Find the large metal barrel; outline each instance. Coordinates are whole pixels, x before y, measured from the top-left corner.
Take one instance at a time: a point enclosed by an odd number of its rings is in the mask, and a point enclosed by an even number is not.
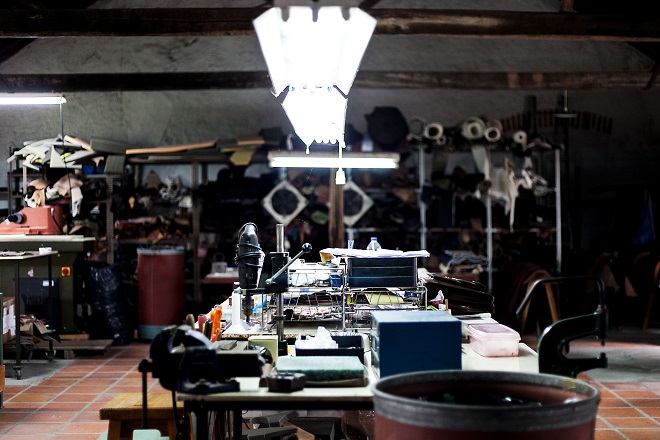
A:
[[[156,248],[137,249],[138,261],[137,265],[138,287],[138,337],[142,339],[153,339],[165,326],[182,324],[185,318],[185,256],[183,247],[167,248]]]
[[[375,439],[380,440],[409,439],[424,440],[436,439],[467,440],[523,440],[594,439],[600,392],[585,381],[553,375],[487,371],[466,371],[444,370],[395,375],[383,379],[373,385],[375,414]]]

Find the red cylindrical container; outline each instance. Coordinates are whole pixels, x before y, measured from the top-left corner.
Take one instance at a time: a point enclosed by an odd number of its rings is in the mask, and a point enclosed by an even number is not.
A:
[[[570,439],[593,440],[595,436],[595,425],[600,397],[600,392],[588,383],[570,378],[545,374],[535,374],[488,371],[466,371],[446,370],[395,375],[384,378],[374,385],[375,435],[376,440],[414,439],[419,440],[547,440]]]
[[[200,314],[199,313],[197,322],[198,328],[198,330],[202,332],[204,331],[204,326],[207,320],[207,318],[206,314]]]
[[[183,247],[163,248],[137,249],[138,259],[137,269],[138,281],[138,337],[142,339],[153,339],[165,326],[181,324],[185,318],[185,256]]]

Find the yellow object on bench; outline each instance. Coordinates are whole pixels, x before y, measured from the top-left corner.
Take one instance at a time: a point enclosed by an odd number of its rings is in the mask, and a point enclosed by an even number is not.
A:
[[[124,393],[116,396],[99,410],[100,420],[109,420],[107,440],[131,440],[133,436],[133,430],[142,429],[142,393]],[[176,440],[176,425],[173,414],[171,393],[149,393],[147,397],[147,425],[149,429],[158,429],[163,436],[169,436],[169,440]],[[182,402],[177,402],[177,411],[181,413],[183,406]]]

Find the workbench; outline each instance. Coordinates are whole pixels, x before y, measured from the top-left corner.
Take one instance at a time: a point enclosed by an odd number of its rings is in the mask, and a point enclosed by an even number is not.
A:
[[[370,365],[369,356],[365,356],[366,369],[368,376],[368,385],[361,387],[308,387],[292,393],[281,393],[269,392],[267,388],[252,389],[244,391],[222,393],[207,395],[197,395],[177,393],[177,400],[183,401],[186,409],[196,414],[196,433],[208,432],[208,411],[231,411],[233,415],[234,438],[242,438],[242,410],[298,410],[302,409],[315,410],[373,410],[373,394],[370,386],[378,380],[374,374]],[[524,343],[520,343],[518,357],[489,358],[481,356],[473,351],[469,343],[462,343],[462,370],[510,371],[517,372],[538,373],[538,358],[536,352]]]
[[[51,256],[58,255],[57,251],[51,250],[49,251],[24,251],[20,252],[10,251],[6,251],[0,252],[0,265],[6,265],[10,264],[14,266],[15,270],[14,283],[15,313],[16,333],[15,337],[16,357],[15,363],[13,367],[16,379],[21,379],[21,339],[20,322],[21,310],[20,306],[21,302],[20,287],[20,273],[21,263],[30,260],[42,258],[48,258],[48,285],[50,289],[52,277]]]
[[[87,254],[93,252],[97,240],[93,237],[87,237],[80,235],[36,235],[0,234],[0,249],[17,252],[22,251],[38,252],[42,248],[52,248],[58,251],[56,256],[52,258],[52,277],[59,286],[58,316],[49,316],[57,325],[57,329],[60,334],[78,334],[80,325],[76,325],[76,310],[77,304],[76,293],[81,287],[82,273],[79,273],[79,263],[87,260]],[[3,271],[0,275],[0,288],[5,292],[12,291],[13,271],[7,273]],[[51,265],[45,266],[45,261],[34,260],[34,278],[44,278]]]

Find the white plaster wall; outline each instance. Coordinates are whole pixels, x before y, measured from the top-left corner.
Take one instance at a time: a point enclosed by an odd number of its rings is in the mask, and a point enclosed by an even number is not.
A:
[[[62,122],[57,107],[0,107],[0,164],[5,164],[9,149],[21,146],[24,141],[53,137],[62,131],[86,139],[95,137],[122,140],[135,147],[184,144],[251,134],[268,127],[280,126],[286,131],[291,129],[285,114],[267,89],[243,90],[81,93],[67,93]],[[470,39],[379,35],[373,38],[361,64],[367,70],[571,72],[605,72],[650,71],[654,62],[624,43],[602,42]],[[0,73],[47,73],[170,72],[266,69],[256,36],[234,37],[56,38],[37,40],[0,66]],[[623,89],[569,91],[570,110],[589,111],[614,119],[613,133],[609,136],[590,131],[571,130],[570,163],[583,171],[579,197],[588,195],[588,188],[607,179],[618,182],[646,182],[657,186],[658,150],[660,139],[660,97],[656,87],[650,90]],[[523,112],[527,95],[536,95],[539,109],[557,108],[561,91],[536,92],[530,91],[353,89],[349,95],[347,121],[364,134],[367,130],[365,116],[379,106],[396,106],[408,119],[417,116],[449,126],[458,125],[469,116],[480,115],[495,119]],[[406,1],[384,0],[377,7],[432,7],[542,11],[557,11],[561,2],[550,0],[524,1]],[[130,1],[98,1],[94,7],[249,7],[262,5],[261,1]],[[5,165],[0,165],[0,186],[6,185]],[[562,134],[551,131],[546,134],[560,142]]]

